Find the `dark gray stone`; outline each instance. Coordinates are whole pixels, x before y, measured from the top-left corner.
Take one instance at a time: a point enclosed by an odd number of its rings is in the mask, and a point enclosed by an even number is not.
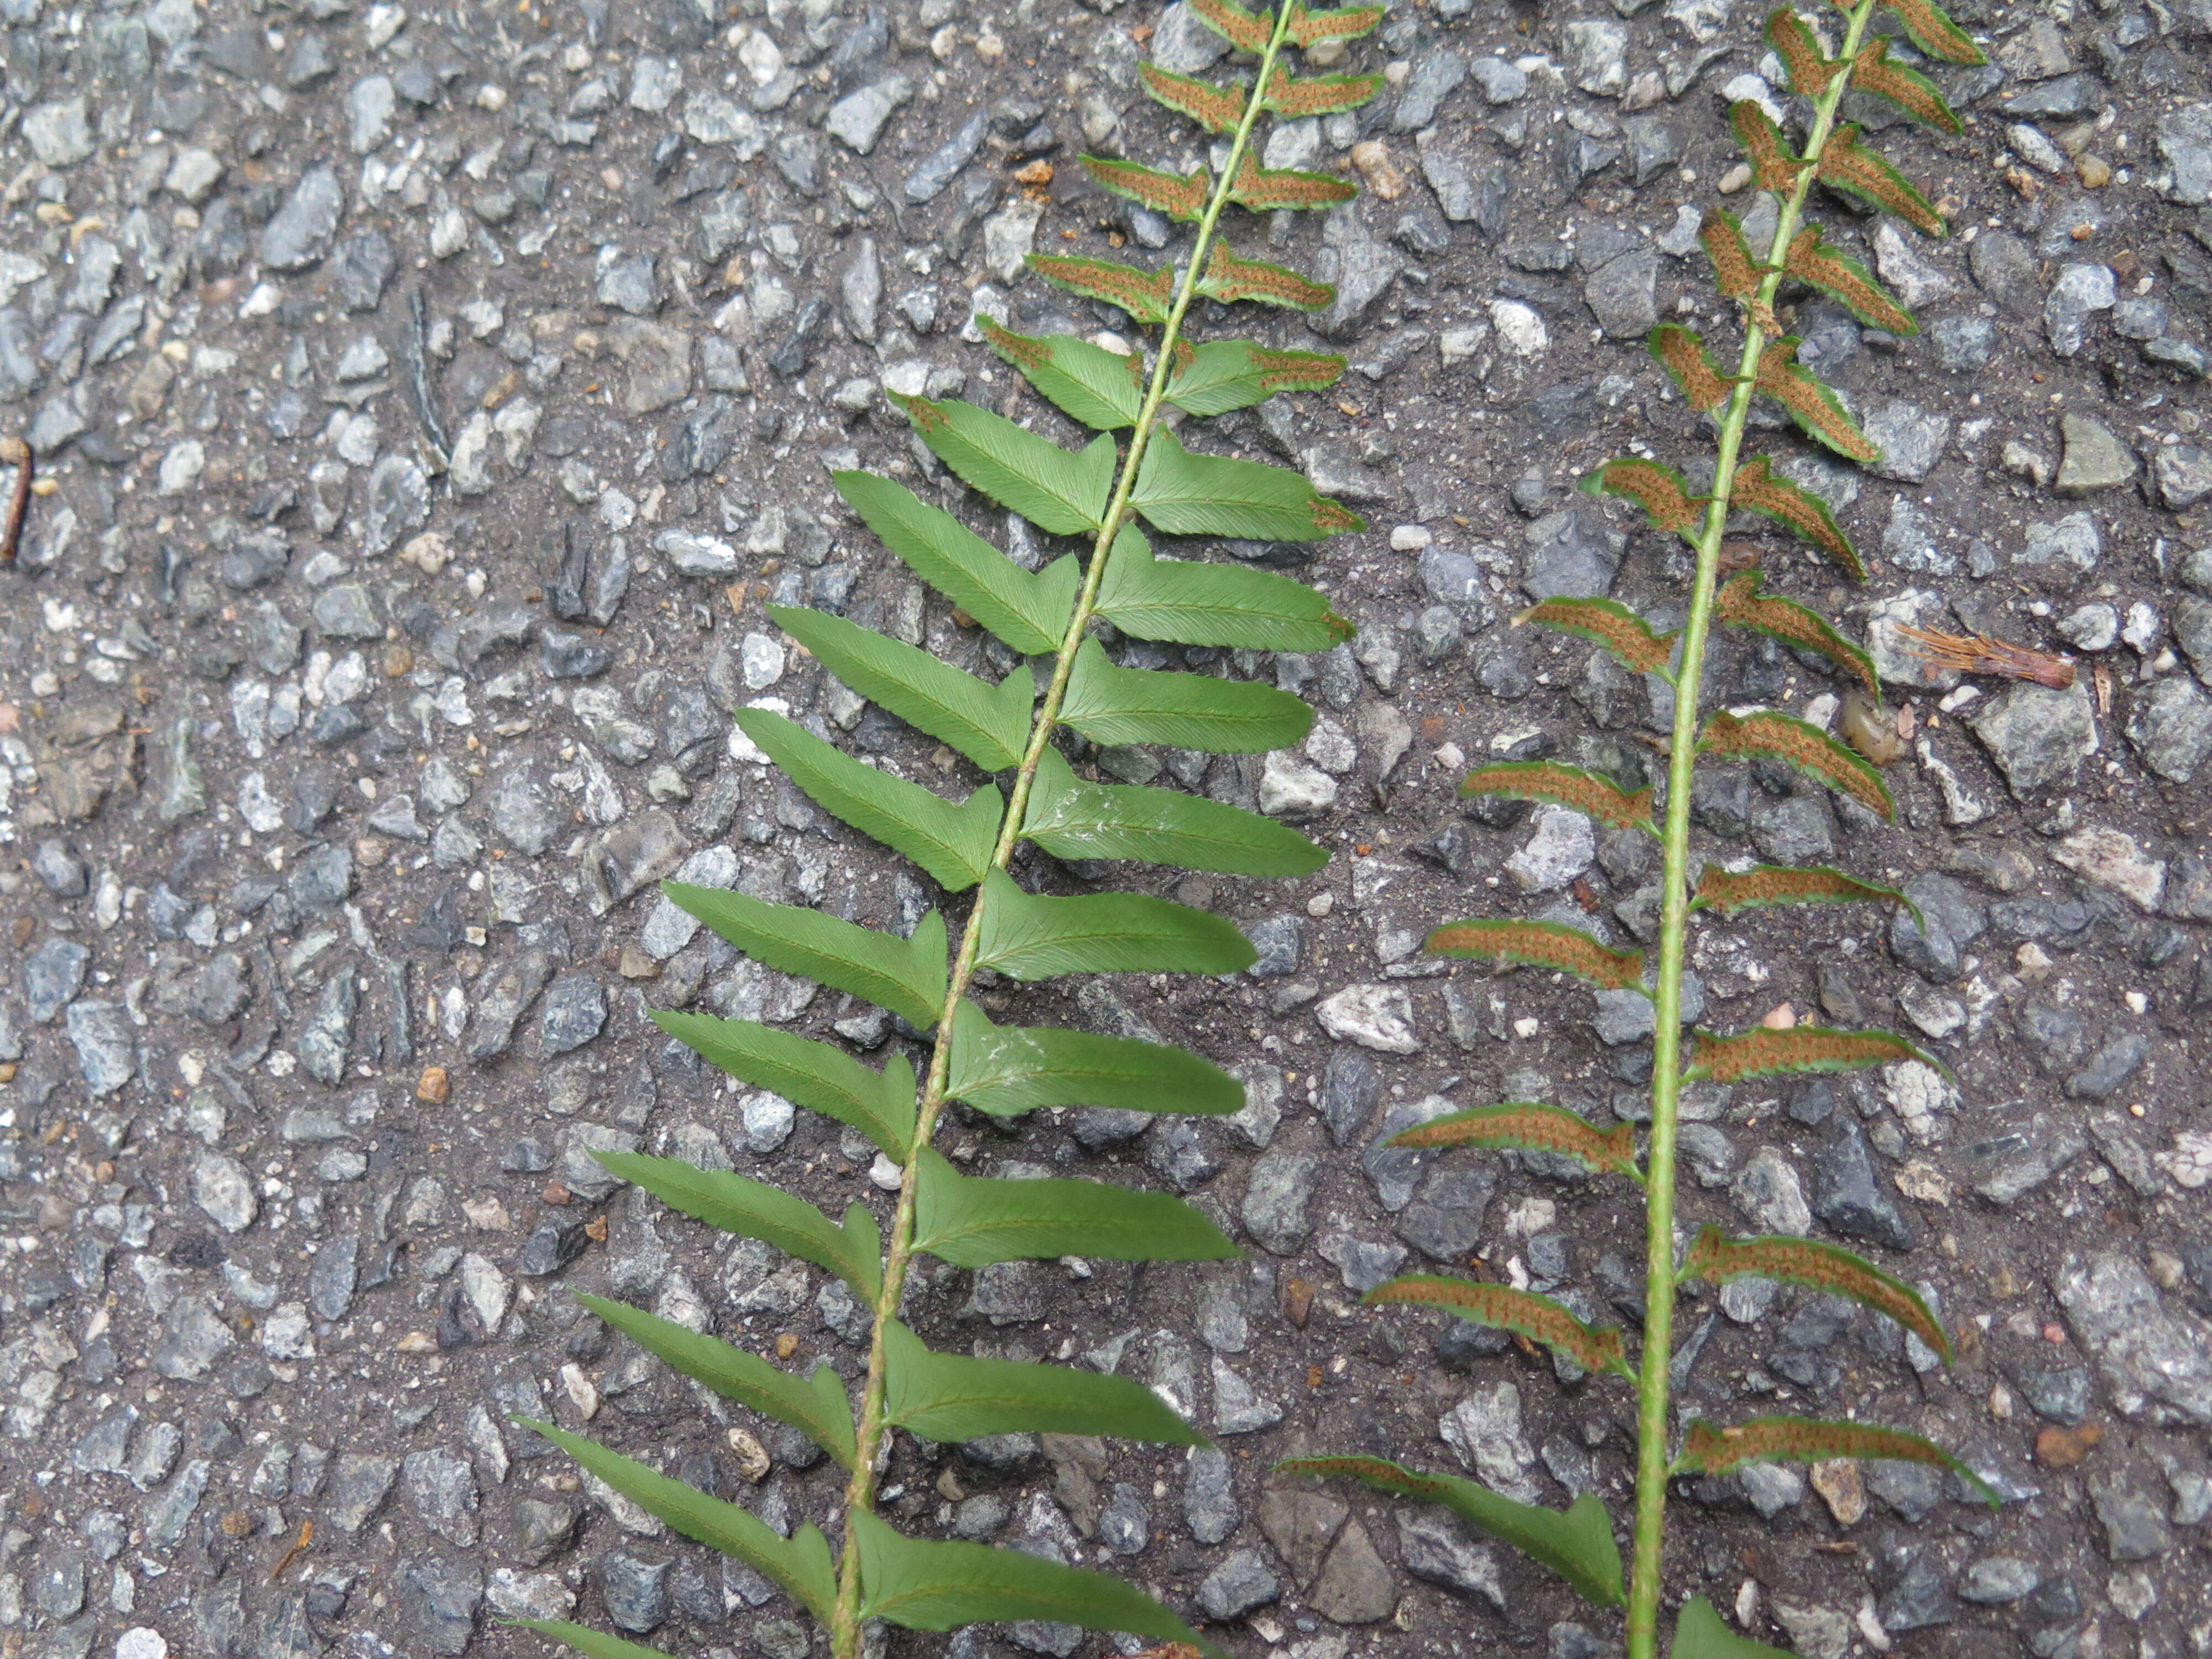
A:
[[[1914,1249],[1917,1242],[1914,1227],[1876,1169],[1866,1134],[1850,1115],[1838,1113],[1831,1121],[1832,1127],[1813,1156],[1811,1206],[1815,1216],[1842,1235],[1900,1250]]]
[[[570,1052],[591,1042],[604,1027],[607,1011],[605,988],[596,976],[586,971],[578,971],[560,976],[546,991],[540,1012],[539,1029],[542,1050],[548,1056]]]
[[[1524,532],[1528,548],[1521,582],[1532,599],[1604,597],[1609,591],[1626,544],[1626,533],[1614,527],[1602,507],[1593,502],[1579,502],[1535,520]]]
[[[398,1601],[403,1612],[428,1652],[453,1659],[466,1652],[473,1636],[475,1617],[483,1597],[483,1571],[472,1563],[434,1554],[411,1553],[403,1558],[398,1577]]]
[[[343,191],[335,172],[328,164],[313,167],[303,175],[285,203],[263,228],[259,244],[260,263],[274,271],[289,271],[307,269],[319,262],[329,249],[343,204]]]
[[[33,1023],[43,1024],[52,1023],[82,988],[91,956],[86,946],[70,937],[53,933],[40,942],[22,961],[23,991],[27,1012]]]
[[[1890,948],[1896,959],[1935,983],[1946,983],[1960,977],[1965,951],[1988,927],[1988,911],[1961,884],[1941,873],[1924,872],[1907,881],[1902,890],[1918,908],[1922,920],[1916,921],[1911,912],[1900,907],[1892,915]]]
[[[1223,1623],[1280,1599],[1283,1589],[1258,1550],[1246,1547],[1234,1551],[1209,1573],[1197,1591],[1197,1603],[1211,1620]]]

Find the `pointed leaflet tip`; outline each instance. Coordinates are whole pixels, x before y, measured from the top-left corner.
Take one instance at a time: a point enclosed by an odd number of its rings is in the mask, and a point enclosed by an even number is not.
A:
[[[1739,221],[1726,210],[1707,209],[1699,228],[1698,238],[1714,270],[1717,286],[1726,298],[1747,302],[1755,296],[1759,284],[1760,269],[1748,247]]]
[[[1668,673],[1676,634],[1656,635],[1644,619],[1622,603],[1607,599],[1548,598],[1514,617],[1515,626],[1531,622],[1597,642],[1634,673]]]
[[[1761,572],[1755,567],[1737,574],[1723,585],[1717,599],[1715,615],[1723,624],[1744,628],[1764,634],[1793,646],[1821,653],[1858,677],[1877,707],[1881,700],[1879,678],[1869,653],[1844,638],[1820,614],[1789,600],[1763,593]]]
[[[1678,534],[1693,544],[1704,518],[1705,499],[1691,495],[1685,480],[1674,469],[1639,458],[1620,458],[1606,462],[1584,477],[1578,486],[1585,494],[1613,495],[1635,501],[1643,506],[1653,527]]]
[[[1889,41],[1878,36],[1863,46],[1853,63],[1852,88],[1883,97],[1920,122],[1954,135],[1963,131],[1961,123],[1932,82],[1910,67],[1891,62],[1887,56]]]
[[[1745,909],[1790,904],[1857,902],[1898,902],[1920,921],[1918,907],[1901,891],[1858,880],[1827,866],[1801,867],[1760,866],[1734,874],[1716,865],[1706,865],[1693,896],[1692,908],[1711,909],[1731,916]]]
[[[1332,285],[1313,282],[1280,265],[1236,257],[1221,237],[1213,243],[1204,275],[1197,285],[1199,292],[1224,304],[1248,301],[1303,311],[1320,310],[1333,303],[1336,290]]]
[[[1894,819],[1894,805],[1879,772],[1869,763],[1819,728],[1794,717],[1764,709],[1740,718],[1723,708],[1711,715],[1698,741],[1699,750],[1721,756],[1776,759],[1853,799],[1888,822]]]
[[[1838,453],[1863,465],[1881,459],[1881,451],[1858,427],[1833,391],[1795,361],[1802,337],[1787,334],[1772,341],[1760,356],[1756,374],[1757,389],[1782,404],[1800,428]]]
[[[1860,143],[1861,127],[1849,123],[1832,133],[1822,150],[1818,168],[1820,181],[1850,193],[1899,218],[1931,239],[1948,237],[1948,224],[1918,189],[1877,153]]]
[[[1497,1284],[1432,1275],[1407,1275],[1389,1280],[1363,1296],[1364,1304],[1413,1306],[1442,1311],[1477,1324],[1510,1332],[1545,1344],[1589,1372],[1632,1376],[1618,1327],[1594,1328],[1584,1323],[1565,1306],[1551,1298]]]
[[[1303,49],[1331,41],[1346,41],[1361,37],[1378,26],[1386,14],[1382,5],[1363,5],[1310,12],[1300,0],[1293,0],[1286,32],[1291,41]]]
[[[1753,1077],[1796,1073],[1827,1073],[1866,1069],[1897,1061],[1911,1060],[1924,1064],[1948,1079],[1949,1069],[1895,1033],[1877,1030],[1849,1030],[1802,1026],[1789,1030],[1756,1028],[1726,1037],[1699,1030],[1694,1032],[1692,1076],[1729,1084]]]
[[[1244,89],[1237,86],[1221,86],[1168,70],[1147,61],[1138,67],[1148,94],[1157,101],[1198,123],[1207,132],[1218,134],[1236,127],[1244,111]]]
[[[1357,187],[1335,175],[1294,170],[1263,168],[1249,150],[1243,155],[1230,191],[1231,199],[1252,212],[1264,212],[1282,210],[1319,210],[1350,200],[1358,194]]]
[[[1805,163],[1790,150],[1779,129],[1758,103],[1746,99],[1729,105],[1729,118],[1741,148],[1744,150],[1753,168],[1754,180],[1759,189],[1781,197],[1790,192]]]
[[[1480,767],[1462,778],[1458,792],[1462,797],[1497,794],[1565,805],[1614,828],[1639,829],[1656,834],[1650,819],[1652,793],[1649,787],[1629,793],[1595,773],[1553,762],[1500,762]]]
[[[1078,158],[1084,168],[1103,189],[1181,222],[1193,222],[1203,216],[1210,192],[1211,179],[1203,165],[1184,177],[1126,161],[1085,155]]]
[[[1132,266],[1092,258],[1032,253],[1026,257],[1029,268],[1049,282],[1079,295],[1119,307],[1141,325],[1164,325],[1173,298],[1174,270],[1169,265],[1148,273]]]
[[[1784,64],[1791,91],[1807,98],[1816,98],[1824,92],[1843,66],[1825,56],[1809,27],[1790,6],[1784,5],[1769,15],[1765,24],[1765,35]]]
[[[1357,1479],[1379,1491],[1436,1503],[1557,1573],[1589,1601],[1601,1607],[1620,1607],[1626,1601],[1619,1551],[1604,1504],[1591,1492],[1580,1495],[1565,1513],[1509,1499],[1475,1482],[1454,1476],[1423,1474],[1377,1457],[1332,1456],[1285,1460],[1275,1465],[1275,1474]]]
[[[1820,289],[1845,306],[1862,324],[1904,335],[1917,334],[1919,326],[1911,315],[1885,290],[1861,263],[1823,245],[1819,227],[1808,225],[1793,236],[1786,255],[1786,274]]]
[[[1949,1469],[1981,1491],[1993,1509],[2002,1501],[1984,1480],[1954,1455],[1920,1436],[1898,1430],[1854,1422],[1826,1421],[1778,1415],[1753,1419],[1745,1424],[1723,1428],[1699,1418],[1688,1425],[1676,1468],[1723,1475],[1754,1462],[1823,1462],[1837,1458],[1913,1462]]]
[[[1803,542],[1820,550],[1856,580],[1866,580],[1866,568],[1836,522],[1826,500],[1772,474],[1771,457],[1759,456],[1740,465],[1730,485],[1730,505],[1767,516]]]
[[[1958,65],[1979,66],[1988,61],[1979,48],[1933,0],[1883,0],[1887,8],[1899,17],[1914,44],[1929,55]]]
[[[1654,328],[1647,337],[1647,348],[1652,357],[1666,368],[1691,405],[1700,412],[1709,411],[1728,398],[1732,382],[1722,376],[1705,350],[1702,339],[1695,331],[1680,325],[1664,324]]]
[[[1716,1226],[1703,1227],[1679,1270],[1679,1278],[1701,1279],[1716,1286],[1741,1278],[1759,1278],[1791,1284],[1854,1300],[1879,1312],[1915,1334],[1948,1364],[1954,1358],[1949,1337],[1916,1290],[1850,1251],[1814,1241],[1789,1237],[1729,1237]]]
[[[1549,968],[1569,973],[1601,989],[1643,991],[1643,957],[1640,951],[1614,951],[1583,931],[1557,922],[1478,920],[1458,922],[1432,931],[1424,946],[1430,954],[1468,959],[1492,960]]]
[[[1232,46],[1242,52],[1258,52],[1265,51],[1270,37],[1270,20],[1255,15],[1231,0],[1188,0],[1190,10]]]
[[[1383,1142],[1386,1146],[1412,1148],[1466,1146],[1481,1149],[1530,1150],[1571,1158],[1594,1170],[1623,1174],[1639,1180],[1632,1127],[1625,1122],[1602,1133],[1577,1115],[1558,1107],[1534,1103],[1510,1103],[1450,1113],[1401,1132]]]

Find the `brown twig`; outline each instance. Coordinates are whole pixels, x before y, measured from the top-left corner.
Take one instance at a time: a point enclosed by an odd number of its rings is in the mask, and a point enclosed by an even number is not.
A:
[[[271,1569],[269,1577],[270,1582],[274,1583],[311,1544],[313,1534],[313,1522],[309,1519],[303,1521],[295,1543]]]
[[[2053,689],[2068,690],[2075,684],[2076,669],[2073,659],[2036,651],[1980,635],[1961,637],[1900,623],[1898,630],[1912,642],[1915,653],[1940,668],[2027,680]]]
[[[0,459],[16,464],[17,474],[3,529],[0,531],[0,562],[12,563],[16,557],[17,547],[30,499],[34,473],[34,454],[27,441],[18,437],[0,447]]]

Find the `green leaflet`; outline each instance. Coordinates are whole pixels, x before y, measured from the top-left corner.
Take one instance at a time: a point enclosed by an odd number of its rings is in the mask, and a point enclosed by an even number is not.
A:
[[[1799,903],[1893,902],[1901,905],[1924,930],[1924,919],[1916,903],[1902,891],[1858,880],[1829,866],[1755,866],[1741,872],[1731,872],[1718,865],[1705,866],[1693,895],[1691,909],[1711,908],[1732,915],[1747,908]]]
[[[1030,253],[1026,258],[1028,268],[1051,283],[1075,293],[1121,307],[1139,325],[1164,325],[1173,301],[1175,270],[1169,264],[1149,272],[1120,264],[1091,258]]]
[[[675,1659],[664,1651],[618,1638],[568,1621],[520,1618],[501,1621],[514,1627],[528,1630],[560,1642],[590,1659]]]
[[[1149,94],[1157,101],[1198,123],[1210,133],[1225,132],[1237,126],[1244,111],[1244,91],[1240,86],[1222,86],[1167,70],[1151,62],[1139,64],[1139,73]]]
[[[894,1054],[879,1073],[832,1043],[805,1038],[753,1022],[687,1012],[654,1011],[654,1022],[726,1073],[863,1132],[894,1161],[903,1164],[910,1147],[915,1120],[915,1087],[912,1066],[902,1054]],[[927,1022],[933,1025],[939,1002]]]
[[[733,946],[779,971],[809,978],[889,1009],[923,1030],[933,1025],[942,1009],[946,985],[947,939],[944,915],[933,909],[924,915],[910,939],[867,928],[813,908],[766,902],[732,891],[671,881],[661,884],[665,896]]]
[[[988,341],[999,356],[1018,368],[1037,391],[1072,418],[1098,431],[1109,431],[1132,425],[1140,413],[1145,387],[1142,354],[1120,355],[1085,339],[1066,334],[1036,338],[1012,332],[985,318],[977,319]]]
[[[1544,599],[1514,618],[1515,626],[1532,622],[1599,643],[1632,672],[1668,674],[1679,629],[1661,635],[1637,612],[1618,601],[1604,598],[1555,597]]]
[[[1710,1602],[1699,1595],[1686,1602],[1678,1614],[1668,1659],[1796,1659],[1792,1653],[1747,1638],[1729,1630]]]
[[[851,1547],[860,1551],[863,1619],[879,1618],[905,1628],[938,1632],[982,1621],[1045,1620],[1188,1643],[1218,1659],[1220,1652],[1151,1597],[1107,1573],[1069,1567],[1016,1549],[962,1542],[925,1541],[908,1538],[866,1510],[853,1510]]]
[[[1559,1302],[1499,1284],[1415,1273],[1392,1279],[1368,1291],[1362,1298],[1364,1304],[1414,1306],[1443,1312],[1471,1322],[1502,1329],[1544,1343],[1587,1371],[1613,1374],[1633,1380],[1619,1328],[1590,1328]]]
[[[1894,818],[1894,804],[1879,770],[1835,738],[1806,721],[1771,710],[1759,710],[1739,718],[1723,708],[1709,717],[1699,740],[1699,750],[1727,757],[1764,757],[1781,762],[1840,793],[1847,793],[1887,822]]]
[[[1979,1492],[1991,1509],[2000,1508],[2002,1499],[1986,1481],[1957,1457],[1919,1434],[1862,1422],[1810,1419],[1787,1415],[1771,1415],[1724,1427],[1695,1418],[1686,1427],[1675,1468],[1724,1474],[1753,1462],[1820,1462],[1839,1458],[1913,1462],[1948,1469]]]
[[[1850,1030],[1802,1025],[1788,1031],[1757,1027],[1724,1037],[1699,1029],[1693,1032],[1693,1064],[1686,1079],[1707,1078],[1731,1084],[1753,1077],[1801,1073],[1838,1073],[1916,1060],[1949,1079],[1949,1069],[1896,1034],[1876,1029]]]
[[[734,714],[735,723],[796,784],[823,809],[910,859],[951,892],[974,885],[990,864],[1005,802],[994,785],[985,784],[958,805],[921,787],[866,765],[779,714],[747,708]]]
[[[1480,919],[1445,925],[1430,933],[1424,948],[1432,954],[1479,960],[1487,959],[1549,968],[1569,973],[1601,989],[1643,991],[1643,953],[1613,951],[1584,931],[1559,922]]]
[[[1142,1111],[1205,1115],[1231,1115],[1244,1106],[1243,1088],[1233,1078],[1186,1050],[1155,1043],[1050,1027],[998,1027],[964,998],[955,1013],[946,1095],[985,1112],[1001,1116],[1054,1105],[1097,1106]]]
[[[1212,753],[1251,753],[1288,747],[1303,740],[1311,728],[1315,713],[1303,700],[1264,684],[1178,672],[1125,669],[1113,665],[1094,637],[1082,642],[1061,709],[1061,720],[1100,744],[1155,744]]]
[[[1823,617],[1791,601],[1762,592],[1762,572],[1754,566],[1729,577],[1719,590],[1713,613],[1720,623],[1748,629],[1824,655],[1858,676],[1877,708],[1881,702],[1881,683],[1870,655],[1842,636]]]
[[[740,1560],[777,1584],[817,1618],[826,1622],[836,1598],[835,1570],[826,1539],[811,1522],[802,1525],[787,1540],[742,1507],[716,1499],[583,1437],[544,1422],[516,1419],[566,1450],[580,1466],[683,1534]]]
[[[1595,1171],[1612,1171],[1641,1181],[1632,1127],[1625,1121],[1602,1132],[1575,1113],[1540,1103],[1513,1102],[1453,1112],[1399,1133],[1382,1144],[1391,1146],[1422,1148],[1460,1146],[1537,1151],[1571,1158]]]
[[[1917,1290],[1850,1251],[1817,1241],[1784,1235],[1732,1239],[1711,1224],[1705,1226],[1677,1272],[1680,1279],[1700,1279],[1717,1285],[1740,1278],[1765,1278],[1849,1298],[1881,1314],[1911,1332],[1948,1364],[1954,1359],[1950,1338]]]
[[[854,1428],[844,1384],[832,1368],[822,1364],[805,1379],[784,1372],[760,1357],[627,1304],[580,1292],[579,1298],[592,1312],[687,1376],[754,1411],[800,1430],[848,1471],[855,1454]]]
[[[1565,1513],[1509,1499],[1475,1482],[1448,1475],[1425,1475],[1379,1458],[1356,1456],[1294,1459],[1276,1465],[1279,1473],[1355,1478],[1378,1490],[1437,1503],[1482,1530],[1519,1550],[1562,1577],[1583,1597],[1599,1607],[1618,1607],[1626,1601],[1619,1553],[1604,1504],[1593,1494],[1582,1494]]]
[[[1111,438],[1103,434],[1076,455],[990,410],[957,399],[934,403],[925,398],[895,397],[927,445],[962,481],[1051,534],[1078,535],[1101,528],[1114,482],[1118,453]]]
[[[954,749],[988,773],[1018,766],[1029,734],[1036,688],[1027,664],[1018,665],[995,686],[940,660],[931,653],[822,611],[770,605],[769,616],[856,693]]]
[[[858,1202],[848,1206],[843,1224],[833,1222],[819,1209],[774,1187],[728,1171],[709,1171],[678,1160],[633,1153],[599,1152],[594,1156],[613,1176],[632,1182],[672,1208],[723,1231],[762,1240],[839,1275],[865,1302],[872,1303],[879,1292],[881,1241],[872,1216]]]
[[[1279,651],[1322,652],[1352,636],[1352,626],[1330,611],[1328,596],[1286,577],[1245,567],[1156,558],[1141,532],[1132,525],[1121,531],[1099,591],[1096,612],[1136,638],[1192,645]]]
[[[933,1147],[918,1152],[915,1247],[959,1267],[975,1268],[1006,1261],[1078,1255],[1121,1261],[1220,1260],[1238,1257],[1242,1253],[1201,1211],[1170,1195],[1128,1190],[1094,1181],[997,1179],[963,1176]]]
[[[1079,163],[1103,189],[1182,222],[1195,221],[1203,216],[1212,181],[1203,166],[1187,175],[1180,175],[1120,159],[1085,155],[1078,157]]]
[[[1225,918],[1166,900],[1123,893],[1064,897],[1028,894],[1000,870],[987,874],[980,902],[984,906],[975,963],[1027,981],[1079,972],[1188,972],[1221,975],[1247,967],[1257,956],[1249,940]]]
[[[1129,1379],[1060,1365],[973,1358],[936,1352],[898,1321],[885,1323],[885,1421],[933,1440],[955,1443],[996,1434],[1030,1432],[1106,1435],[1142,1442],[1195,1445],[1210,1443],[1149,1389]]]
[[[1063,859],[1132,859],[1202,871],[1261,877],[1305,875],[1328,863],[1327,850],[1275,821],[1200,797],[1151,787],[1090,784],[1078,780],[1063,756],[1048,746],[1042,757],[1022,832],[1024,838]]]
[[[1248,341],[1215,341],[1199,347],[1180,363],[1166,390],[1165,397],[1193,416],[1209,416],[1261,403],[1280,391],[1322,389],[1335,383],[1346,367],[1344,357],[1304,351],[1267,349]]]
[[[931,586],[958,605],[1012,649],[1030,656],[1058,651],[1082,580],[1080,567],[1071,555],[1034,574],[1024,570],[949,514],[922,502],[900,483],[865,472],[846,470],[831,475],[838,490],[890,550]]]
[[[1187,451],[1169,428],[1153,433],[1139,468],[1133,502],[1147,520],[1163,532],[1266,540],[1304,541],[1364,528],[1364,521],[1334,501],[1317,495],[1302,474],[1290,469]]]

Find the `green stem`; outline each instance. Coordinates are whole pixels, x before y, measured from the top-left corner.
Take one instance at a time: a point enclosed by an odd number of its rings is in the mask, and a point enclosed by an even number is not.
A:
[[[1291,7],[1279,6],[1251,95],[1234,134],[1229,158],[1204,212],[1158,345],[1151,380],[1029,740],[1014,777],[993,857],[995,867],[1006,868],[1018,843],[1036,771],[1057,726],[1068,684],[1119,533],[1127,521],[1139,469],[1163,407],[1182,329],[1262,104],[1256,89],[1267,85],[1287,38]],[[913,1254],[919,1150],[928,1146],[945,1103],[954,1017],[973,975],[980,939],[982,906],[973,905],[955,954],[929,1067],[917,1106],[915,1132],[890,1233],[856,1435],[856,1455],[847,1492],[847,1513],[871,1507],[884,1431],[885,1325],[898,1311]],[[833,1659],[860,1659],[863,1626],[857,1552],[851,1546],[848,1531],[831,1627]]]
[[[1663,917],[1656,985],[1651,1109],[1647,1163],[1646,1304],[1638,1394],[1638,1462],[1632,1571],[1626,1620],[1627,1659],[1654,1659],[1656,1651],[1668,1461],[1672,1331],[1675,1295],[1674,1201],[1679,1101],[1682,1079],[1680,1042],[1681,989],[1690,916],[1689,821],[1705,658],[1718,579],[1719,556],[1758,370],[1769,337],[1765,326],[1784,278],[1783,264],[1851,76],[1850,66],[1877,10],[1879,0],[1862,0],[1850,11],[1840,58],[1844,65],[1814,103],[1814,116],[1803,155],[1807,164],[1781,203],[1765,270],[1747,313],[1737,380],[1722,419],[1713,490],[1697,547],[1696,574],[1677,675],[1662,841]]]

